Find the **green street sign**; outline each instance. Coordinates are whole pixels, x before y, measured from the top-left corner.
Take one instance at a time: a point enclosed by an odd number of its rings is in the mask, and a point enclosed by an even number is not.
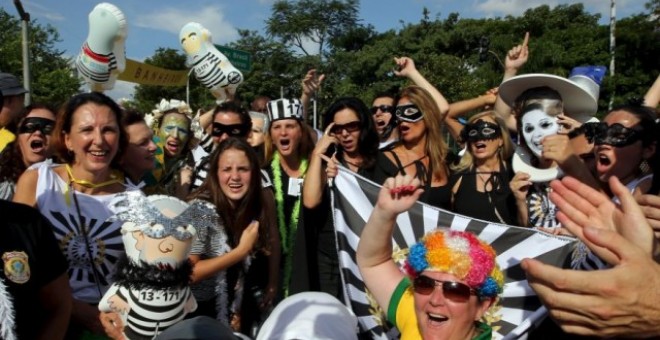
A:
[[[224,46],[218,45],[214,46],[227,57],[234,67],[235,67],[244,73],[248,73],[251,69],[251,55],[247,52],[229,48]]]

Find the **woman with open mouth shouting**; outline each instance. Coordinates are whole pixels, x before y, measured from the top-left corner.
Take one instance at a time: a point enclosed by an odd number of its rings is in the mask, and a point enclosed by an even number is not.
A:
[[[378,150],[379,139],[369,109],[360,99],[353,97],[345,97],[337,100],[327,109],[324,115],[325,132],[318,141],[312,155],[303,188],[303,201],[304,229],[298,232],[304,232],[308,253],[309,278],[311,286],[309,290],[325,292],[342,300],[338,258],[330,198],[330,191],[327,185],[327,180],[335,177],[338,170],[337,165],[340,164],[354,172],[365,175],[373,168]],[[324,168],[323,161],[327,162]]]
[[[192,168],[194,163],[189,146],[192,138],[191,125],[191,119],[192,110],[185,102],[174,99],[169,101],[162,99],[153,112],[157,129],[155,141],[159,149],[156,155],[158,161],[154,173],[158,183],[158,189],[169,195],[184,199],[189,192],[190,176],[181,176],[181,171],[186,167]]]
[[[11,200],[15,191],[16,183],[23,172],[32,165],[47,160],[52,156],[51,139],[52,132],[55,124],[55,111],[49,107],[44,105],[33,104],[25,108],[23,113],[19,116],[24,117],[19,123],[17,140],[7,145],[5,149],[0,155],[0,199]]]
[[[466,144],[467,150],[457,165],[451,167],[456,173],[452,190],[452,203],[454,212],[475,218],[503,224],[515,225],[517,221],[516,203],[509,187],[509,182],[513,175],[510,163],[514,147],[504,122],[493,111],[486,111],[470,117],[461,134],[461,142]]]
[[[67,339],[76,339],[93,334],[105,334],[99,320],[98,303],[110,284],[118,259],[125,253],[120,230],[121,222],[106,222],[108,218],[117,212],[112,203],[118,194],[127,189],[119,163],[127,144],[127,138],[120,126],[121,109],[112,99],[101,93],[93,92],[75,95],[63,106],[58,115],[53,132],[53,148],[64,164],[52,164],[44,162],[34,169],[28,169],[18,181],[14,201],[36,207],[52,224],[56,238],[68,262],[69,282],[74,300]]]
[[[492,339],[492,328],[480,320],[494,304],[502,292],[504,278],[496,262],[496,254],[492,247],[468,232],[439,228],[428,233],[416,244],[411,246],[402,272],[392,258],[392,236],[397,216],[411,208],[419,198],[423,191],[417,178],[401,175],[386,180],[378,196],[378,200],[362,232],[356,254],[356,260],[365,284],[383,310],[387,310],[387,318],[401,331],[401,340],[418,339],[441,339],[445,340]]]
[[[379,152],[372,176],[373,180],[377,183],[383,183],[387,178],[407,174],[417,178],[421,181],[425,191],[419,199],[423,202],[444,209],[451,209],[451,188],[449,184],[450,167],[447,165],[453,163],[454,158],[449,152],[448,147],[442,135],[442,124],[449,109],[449,105],[440,92],[427,81],[415,67],[413,60],[407,57],[395,58],[398,69],[395,73],[400,76],[405,76],[417,84],[406,87],[400,93],[395,109],[395,115],[398,122],[399,141],[390,145]]]
[[[272,181],[276,204],[277,222],[280,236],[281,250],[282,283],[280,295],[287,296],[289,288],[296,235],[301,208],[300,200],[303,181],[309,165],[309,158],[314,146],[311,129],[303,121],[303,108],[299,99],[282,99],[268,102],[267,107],[271,122],[265,146],[266,169]]]

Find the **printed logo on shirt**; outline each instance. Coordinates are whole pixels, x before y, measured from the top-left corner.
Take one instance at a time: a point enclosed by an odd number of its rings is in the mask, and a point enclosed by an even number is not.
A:
[[[28,257],[26,253],[21,251],[15,251],[13,252],[6,252],[2,255],[2,259],[4,262],[4,268],[5,276],[10,280],[15,283],[20,284],[26,283],[30,278],[30,269],[28,261]]]

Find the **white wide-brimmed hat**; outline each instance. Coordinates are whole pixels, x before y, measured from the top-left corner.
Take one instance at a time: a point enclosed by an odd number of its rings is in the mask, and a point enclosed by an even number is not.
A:
[[[514,107],[515,100],[525,91],[533,88],[546,86],[558,92],[562,98],[564,111],[567,115],[583,123],[590,120],[597,111],[600,87],[600,83],[605,72],[606,68],[603,66],[582,66],[573,69],[569,78],[560,77],[556,75],[540,73],[528,74],[519,75],[506,80],[499,86],[498,92],[500,96],[509,106]]]

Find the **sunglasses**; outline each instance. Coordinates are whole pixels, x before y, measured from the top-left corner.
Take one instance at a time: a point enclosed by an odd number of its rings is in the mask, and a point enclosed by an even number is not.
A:
[[[412,123],[422,120],[423,116],[422,112],[416,105],[412,104],[397,106],[396,109],[395,114],[399,121],[411,122]]]
[[[445,298],[457,302],[464,302],[469,300],[470,296],[476,294],[474,290],[467,285],[459,282],[449,281],[444,281],[436,280],[426,276],[421,275],[414,279],[413,284],[414,292],[424,295],[428,295],[432,294],[436,286],[441,286]]]
[[[28,117],[30,118],[25,118],[18,131],[20,134],[25,133],[29,133],[31,134],[38,131],[45,135],[49,135],[53,132],[55,122],[50,119],[38,117]]]
[[[361,125],[360,121],[355,121],[340,125],[339,124],[335,124],[331,130],[332,133],[336,135],[341,134],[344,130],[348,133],[356,132],[360,129]]]
[[[392,113],[394,109],[394,107],[390,105],[382,105],[378,106],[374,106],[370,108],[370,112],[372,113],[372,115],[378,114],[377,113],[379,110],[384,113]]]
[[[227,125],[215,122],[214,122],[212,126],[212,130],[211,135],[214,137],[219,137],[226,133],[230,137],[246,137],[249,132],[249,127],[243,124],[235,124]]]

